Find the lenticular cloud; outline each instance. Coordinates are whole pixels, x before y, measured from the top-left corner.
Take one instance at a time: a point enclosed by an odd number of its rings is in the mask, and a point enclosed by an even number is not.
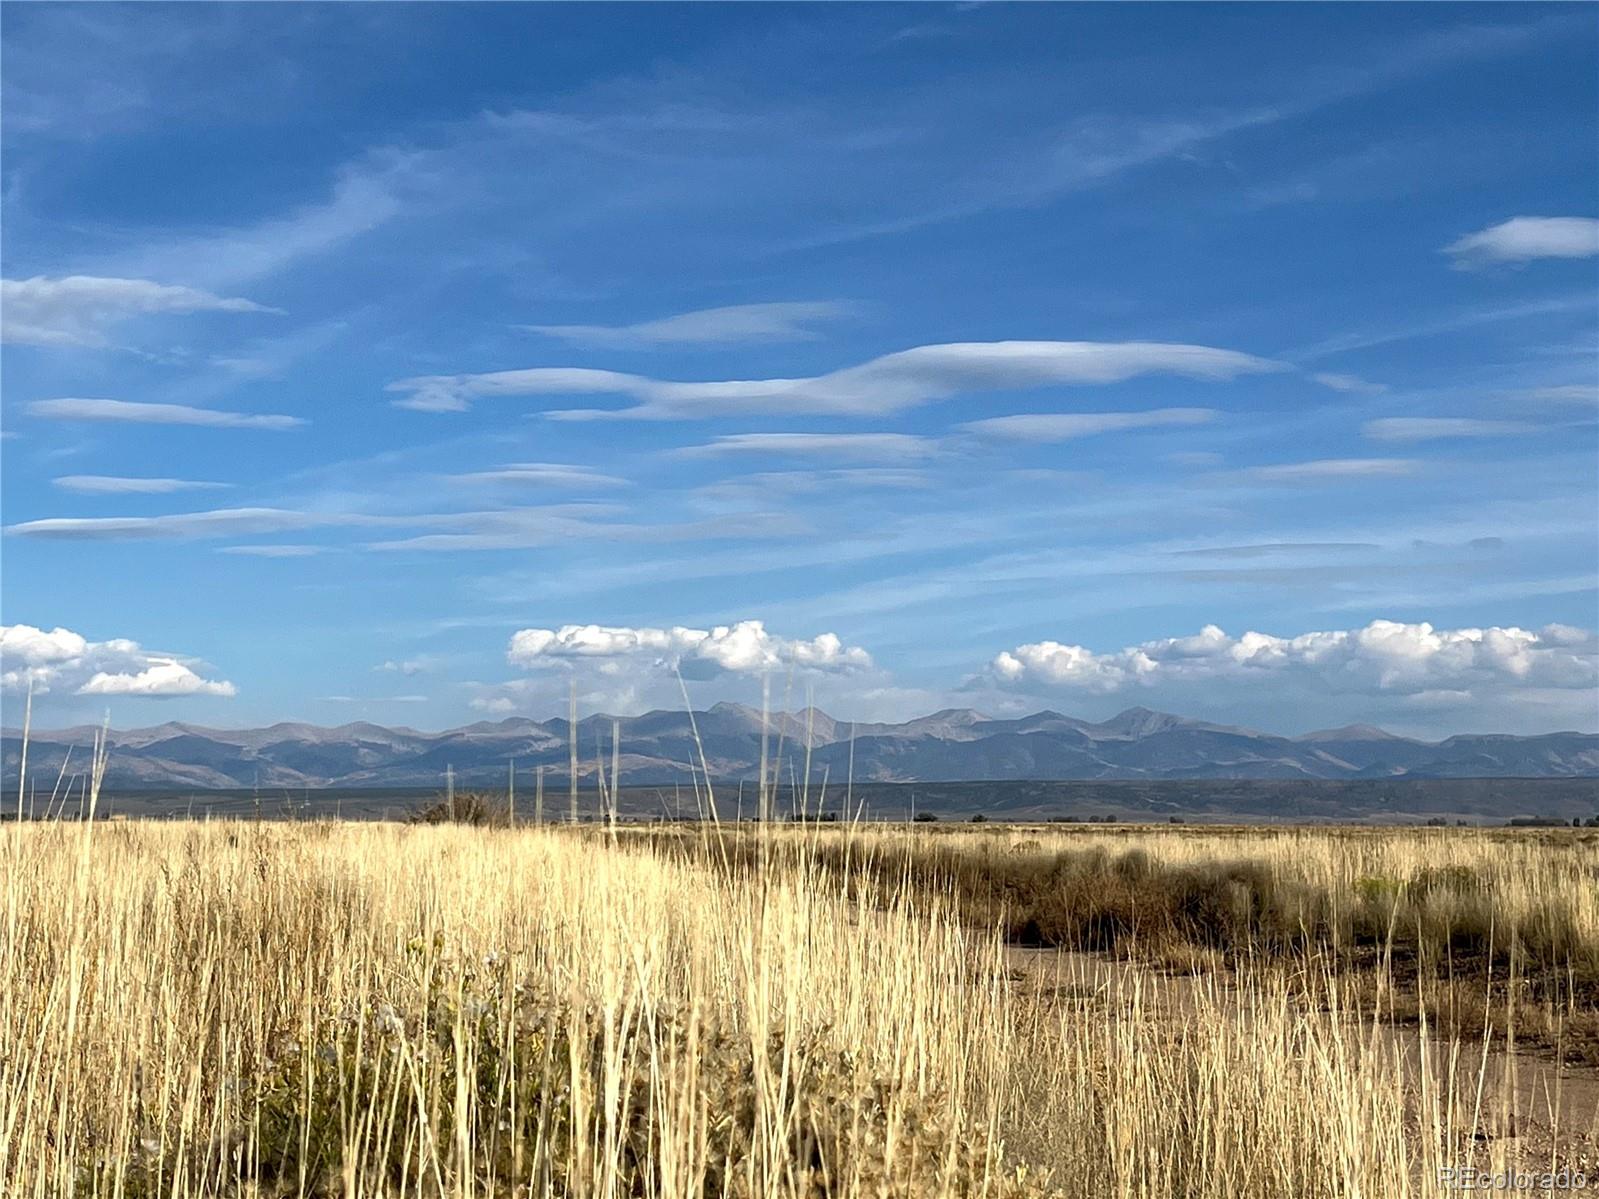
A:
[[[1599,686],[1599,637],[1588,631],[1555,624],[1536,631],[1512,627],[1436,629],[1430,624],[1377,620],[1359,629],[1311,632],[1288,638],[1253,631],[1234,638],[1212,624],[1193,636],[1156,640],[1102,654],[1077,645],[1044,640],[997,654],[986,672],[993,683],[1019,689],[1060,688],[1107,694],[1138,685],[1236,680],[1265,682],[1275,678],[1296,678],[1336,692],[1409,694],[1496,686],[1578,689]]]

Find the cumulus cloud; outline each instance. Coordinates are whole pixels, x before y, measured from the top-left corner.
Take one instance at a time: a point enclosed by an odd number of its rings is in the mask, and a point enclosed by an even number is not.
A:
[[[851,305],[835,302],[772,302],[710,308],[628,325],[524,325],[525,330],[580,345],[622,349],[678,345],[713,345],[774,342],[813,339],[816,335],[810,325],[845,316],[852,311]]]
[[[891,433],[748,433],[719,436],[709,444],[687,447],[675,453],[684,457],[719,457],[752,454],[765,454],[873,461],[897,461],[926,459],[940,453],[938,440],[915,435]]]
[[[1445,247],[1443,252],[1453,255],[1458,266],[1471,267],[1503,263],[1519,264],[1542,258],[1580,259],[1599,255],[1599,219],[1580,217],[1523,217],[1514,218],[1461,238]]]
[[[66,421],[139,423],[278,430],[298,428],[308,423],[302,419],[288,415],[250,414],[170,404],[133,402],[104,399],[62,398],[31,402],[26,409],[31,416]]]
[[[49,631],[25,625],[0,626],[0,682],[6,690],[23,690],[30,686],[41,695],[58,689],[85,696],[177,697],[202,695],[231,698],[237,691],[231,682],[205,679],[193,667],[193,659],[142,649],[136,642],[123,639],[95,642],[61,626]]]
[[[11,343],[50,346],[104,346],[108,329],[120,321],[139,316],[169,313],[181,314],[204,311],[274,313],[279,311],[246,299],[221,297],[200,289],[162,284],[142,279],[72,276],[60,278],[35,277],[21,280],[0,280],[0,340]]]
[[[1436,629],[1430,624],[1377,620],[1359,629],[1311,632],[1288,638],[1253,631],[1234,638],[1212,624],[1193,636],[1155,640],[1105,653],[1053,640],[1027,644],[998,654],[988,666],[987,679],[1000,686],[1021,689],[1065,689],[1104,694],[1160,684],[1266,683],[1286,679],[1307,684],[1320,691],[1411,696],[1441,691],[1470,691],[1486,687],[1581,689],[1599,686],[1599,635],[1558,624],[1534,632],[1516,627]]]
[[[53,485],[61,489],[82,494],[167,494],[182,491],[226,488],[233,485],[227,483],[169,478],[84,475],[54,477]]]
[[[970,392],[1030,388],[1059,384],[1110,384],[1150,373],[1218,381],[1282,368],[1278,364],[1245,353],[1196,345],[1136,342],[1007,341],[919,346],[820,376],[680,383],[608,370],[566,367],[537,368],[480,374],[425,376],[396,381],[388,389],[403,395],[396,405],[423,411],[464,411],[475,398],[514,395],[615,395],[636,401],[625,409],[555,411],[547,415],[564,419],[692,419],[731,414],[811,414],[845,416],[881,416]]]
[[[1390,442],[1416,442],[1430,440],[1461,438],[1486,438],[1535,432],[1535,426],[1520,422],[1466,418],[1395,417],[1371,420],[1362,425],[1362,433],[1367,439]]]
[[[1170,426],[1187,426],[1207,423],[1215,418],[1217,411],[1207,408],[1168,408],[1139,412],[1022,414],[985,419],[967,423],[960,427],[985,438],[1033,442],[1055,442],[1125,430]]]
[[[568,625],[555,630],[534,628],[517,631],[511,639],[506,657],[512,665],[528,669],[577,662],[679,669],[685,677],[704,678],[724,673],[751,674],[795,668],[825,673],[846,673],[871,669],[872,659],[864,648],[846,646],[836,634],[824,633],[809,639],[789,639],[770,633],[759,620],[745,620],[729,626],[717,626],[709,630],[682,627],[650,628]]]

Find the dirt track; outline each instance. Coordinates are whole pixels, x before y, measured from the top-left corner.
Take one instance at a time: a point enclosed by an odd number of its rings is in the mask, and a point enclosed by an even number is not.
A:
[[[1421,1111],[1423,1094],[1453,1084],[1456,1121],[1476,1143],[1502,1153],[1507,1162],[1599,1170],[1599,1067],[1561,1062],[1537,1051],[1507,1052],[1502,1045],[1468,1041],[1442,1042],[1416,1028],[1374,1022],[1367,1017],[1352,1040],[1362,1052],[1383,1054],[1388,1069],[1405,1072]],[[1243,1024],[1255,1018],[1245,995],[1224,972],[1170,974],[1100,955],[1046,949],[1010,948],[1006,956],[1015,984],[1041,1003],[1082,1005],[1104,1012],[1107,1019],[1185,1020],[1201,1012],[1223,1013]]]

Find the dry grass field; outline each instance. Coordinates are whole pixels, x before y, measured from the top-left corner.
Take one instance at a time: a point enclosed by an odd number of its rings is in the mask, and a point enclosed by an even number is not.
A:
[[[1440,1169],[1573,1169],[1597,1176],[1594,1068],[1599,976],[1599,836],[1575,831],[827,827],[639,828],[354,824],[346,823],[12,824],[0,833],[0,1192],[8,1196],[1101,1196],[1401,1196],[1450,1194]]]

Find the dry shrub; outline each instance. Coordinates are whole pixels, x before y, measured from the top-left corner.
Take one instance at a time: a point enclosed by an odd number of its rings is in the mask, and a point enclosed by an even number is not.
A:
[[[442,796],[412,812],[409,818],[412,823],[425,824],[460,824],[478,827],[508,827],[510,823],[509,809],[505,801],[489,793],[469,791],[457,793],[452,797]]]

